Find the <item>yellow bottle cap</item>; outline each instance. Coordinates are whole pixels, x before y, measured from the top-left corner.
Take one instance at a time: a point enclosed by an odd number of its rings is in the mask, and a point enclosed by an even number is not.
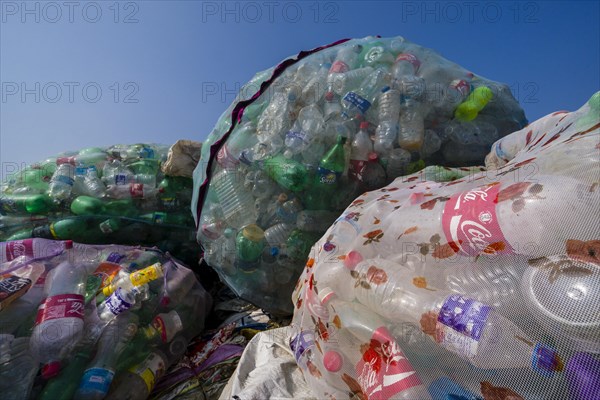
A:
[[[254,242],[259,242],[263,240],[264,236],[264,232],[260,227],[255,224],[252,224],[245,227],[242,232],[243,236],[248,239]]]

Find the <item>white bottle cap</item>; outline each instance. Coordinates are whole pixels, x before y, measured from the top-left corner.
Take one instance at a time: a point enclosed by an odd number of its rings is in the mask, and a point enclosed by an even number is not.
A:
[[[335,293],[331,288],[328,287],[322,288],[324,289],[319,290],[318,296],[321,303],[325,305],[330,300],[337,295]]]

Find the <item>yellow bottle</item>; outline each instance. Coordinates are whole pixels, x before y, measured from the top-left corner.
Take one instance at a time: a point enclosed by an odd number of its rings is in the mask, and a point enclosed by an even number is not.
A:
[[[455,118],[461,121],[471,121],[476,118],[478,114],[488,103],[493,97],[492,90],[486,86],[480,86],[473,90],[466,100],[457,107],[455,111]]]
[[[103,289],[103,294],[106,296],[110,296],[116,289],[120,287],[126,290],[134,289],[132,288],[135,287],[141,286],[149,282],[157,279],[163,276],[163,267],[161,263],[156,263],[150,266],[123,276],[119,278]]]

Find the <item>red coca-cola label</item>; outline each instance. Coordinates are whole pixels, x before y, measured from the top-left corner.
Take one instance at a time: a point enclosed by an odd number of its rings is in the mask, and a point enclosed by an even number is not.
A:
[[[344,73],[348,71],[349,67],[345,62],[338,60],[332,63],[329,73]]]
[[[223,145],[217,154],[217,161],[222,167],[226,169],[230,169],[236,167],[240,163],[238,159],[231,153],[226,145]]]
[[[460,93],[464,97],[465,97],[469,94],[470,90],[470,85],[464,80],[455,80],[451,82],[450,87],[451,87]]]
[[[369,399],[384,399],[391,398],[396,394],[412,387],[417,386],[422,384],[418,376],[392,336],[385,327],[381,327],[374,332],[370,343],[368,349],[362,351],[363,356],[356,366],[356,371],[357,381]]]
[[[162,317],[160,316],[156,316],[152,322],[153,327],[159,332],[161,339],[163,343],[167,343],[171,338],[168,337],[167,333],[167,329],[164,321]]]
[[[415,74],[418,70],[421,64],[420,60],[414,55],[409,53],[402,53],[397,56],[396,61],[396,62],[401,61],[406,61],[412,64],[414,68],[414,70]]]
[[[499,224],[496,212],[497,198],[501,184],[483,186],[453,195],[446,203],[444,209],[442,217],[442,226],[447,240],[457,245],[462,254],[473,256],[486,252],[512,253],[513,250],[503,233]]]
[[[34,256],[33,245],[33,239],[24,239],[26,240],[11,241],[6,243],[6,260],[11,261],[21,256],[26,256],[31,258]]]
[[[363,160],[350,160],[350,163],[348,173],[349,177],[354,180],[362,182],[363,180],[364,171],[365,171],[367,164],[367,162]]]
[[[133,183],[135,184],[130,184],[130,193],[132,198],[143,198],[144,196],[144,185],[140,183]]]
[[[84,317],[84,296],[75,294],[63,294],[49,297],[39,306],[36,317],[35,324],[38,325],[46,321],[62,318],[69,318],[73,317],[83,319]]]

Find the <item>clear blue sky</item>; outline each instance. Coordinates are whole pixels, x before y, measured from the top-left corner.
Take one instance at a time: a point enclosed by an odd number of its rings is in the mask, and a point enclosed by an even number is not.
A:
[[[600,10],[597,1],[481,2],[364,1],[286,2],[282,1],[232,2],[168,1],[98,2],[26,2],[1,0],[0,5],[0,80],[2,84],[0,111],[1,159],[4,173],[10,163],[32,162],[60,151],[90,146],[146,141],[171,143],[180,138],[204,140],[219,116],[233,99],[235,88],[250,79],[255,72],[268,68],[288,56],[344,37],[385,36],[401,35],[413,42],[436,50],[447,58],[485,77],[510,84],[530,121],[559,109],[575,110],[600,88],[599,58]]]

